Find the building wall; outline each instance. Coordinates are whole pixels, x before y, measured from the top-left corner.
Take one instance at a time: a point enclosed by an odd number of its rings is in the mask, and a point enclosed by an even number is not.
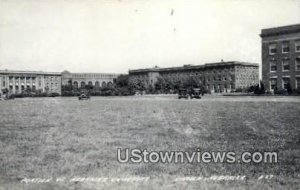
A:
[[[297,63],[300,65],[300,51],[296,52],[296,42],[300,43],[300,25],[295,25],[294,30],[289,31],[284,28],[286,27],[282,27],[279,29],[273,29],[279,31],[277,30],[285,29],[285,32],[279,33],[272,35],[272,29],[270,29],[266,32],[262,31],[262,78],[265,85],[268,90],[272,91],[275,90],[271,86],[271,80],[276,82],[275,86],[279,89],[284,89],[283,81],[286,79],[290,81],[291,88],[295,89],[300,87],[299,83],[297,87],[297,79],[299,82],[300,74],[300,67],[296,67]],[[269,49],[273,43],[276,47],[276,53],[270,53]],[[286,43],[289,48],[289,52],[285,53],[282,50],[282,49]],[[289,70],[285,71],[283,69],[283,64],[284,62],[289,64]],[[271,71],[271,64],[275,64],[277,68],[276,71]],[[267,33],[270,32],[270,34]]]
[[[216,93],[223,92],[230,92],[235,89],[235,80],[234,74],[235,74],[233,65],[228,65],[230,66],[219,66],[221,67],[215,66],[211,68],[208,68],[204,70],[205,75],[205,79],[204,83],[205,85],[205,89],[210,92],[213,93],[218,92]]]
[[[250,66],[235,66],[235,88],[241,88],[243,89],[256,84],[259,84],[259,76],[258,67]]]
[[[61,75],[44,75],[44,91],[51,93],[57,93],[61,94],[61,79],[62,79]]]

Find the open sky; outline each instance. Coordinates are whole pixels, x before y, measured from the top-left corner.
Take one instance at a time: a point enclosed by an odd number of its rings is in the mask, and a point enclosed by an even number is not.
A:
[[[25,0],[0,0],[0,69],[58,71],[68,70],[72,72],[97,72],[126,73],[130,69],[147,68],[156,66],[163,67],[181,66],[185,64],[203,64],[209,62],[227,61],[234,60],[261,63],[261,41],[259,35],[262,28],[273,27],[300,23],[300,0],[294,0]]]

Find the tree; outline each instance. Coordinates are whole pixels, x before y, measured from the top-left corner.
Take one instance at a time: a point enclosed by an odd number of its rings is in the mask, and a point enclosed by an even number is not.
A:
[[[164,78],[160,77],[158,77],[156,82],[154,86],[155,90],[155,91],[160,90],[160,91],[164,91],[166,87],[166,82]]]
[[[292,89],[290,83],[289,84],[288,82],[287,86],[286,90],[287,88],[287,93],[290,94],[292,94]]]
[[[260,83],[260,94],[264,94],[265,93],[265,89],[264,84],[261,80]]]
[[[185,88],[189,89],[192,88],[198,88],[202,87],[201,81],[198,81],[195,77],[189,76],[183,80],[182,83],[182,87]]]
[[[116,80],[116,87],[128,87],[129,85],[129,75],[119,75]]]

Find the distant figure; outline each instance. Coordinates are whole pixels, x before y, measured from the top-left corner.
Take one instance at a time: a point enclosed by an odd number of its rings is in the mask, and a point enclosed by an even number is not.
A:
[[[171,17],[174,13],[174,10],[172,8],[171,13]]]

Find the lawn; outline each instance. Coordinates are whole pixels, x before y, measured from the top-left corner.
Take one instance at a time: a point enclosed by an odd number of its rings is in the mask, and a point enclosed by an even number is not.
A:
[[[173,189],[300,189],[300,97],[221,97],[209,96],[199,100],[179,100],[174,97],[94,97],[90,100],[84,101],[79,101],[75,98],[26,98],[0,102],[0,189]],[[131,163],[118,163],[117,158],[117,148],[136,148],[159,151],[179,150],[184,151],[193,151],[198,148],[208,151],[234,151],[238,153],[245,151],[278,151],[279,163],[258,164],[184,163],[180,164],[146,163],[135,164]],[[58,183],[53,180],[46,183],[20,183],[23,178],[55,178],[64,177],[69,179],[77,176],[82,177],[114,178],[121,177],[150,177],[149,181],[141,183],[114,182],[108,183],[82,182],[74,182],[66,181]],[[248,177],[243,181],[210,181],[174,182],[175,177],[202,176],[207,177],[216,175],[242,175]],[[273,175],[273,179],[263,180],[257,180],[262,175]]]

